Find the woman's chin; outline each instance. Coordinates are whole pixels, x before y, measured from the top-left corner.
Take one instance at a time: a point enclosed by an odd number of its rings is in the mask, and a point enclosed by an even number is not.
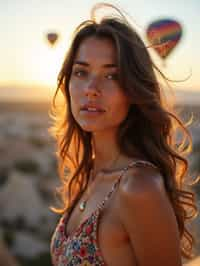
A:
[[[96,125],[93,123],[94,124],[88,123],[86,124],[85,122],[84,124],[80,124],[81,127],[84,131],[89,132],[94,132],[103,130],[103,129],[102,125]]]
[[[99,129],[95,127],[91,126],[81,126],[82,129],[87,132],[94,132],[99,131]]]

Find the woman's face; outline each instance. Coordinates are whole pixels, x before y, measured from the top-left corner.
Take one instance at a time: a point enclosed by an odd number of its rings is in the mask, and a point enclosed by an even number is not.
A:
[[[119,84],[116,51],[114,44],[110,39],[100,39],[93,37],[89,37],[81,43],[77,51],[73,64],[69,85],[69,89],[72,113],[76,121],[84,131],[92,132],[112,130],[116,130],[124,119],[126,118],[130,105],[128,99]]]

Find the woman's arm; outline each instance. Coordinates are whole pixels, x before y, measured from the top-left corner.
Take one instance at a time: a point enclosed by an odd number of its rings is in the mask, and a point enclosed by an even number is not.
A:
[[[181,254],[179,234],[176,218],[169,200],[165,191],[163,180],[162,176],[149,166],[144,168],[138,168],[131,173],[127,173],[127,175],[120,186],[120,216],[125,229],[128,233],[130,240],[132,246],[139,266],[181,266]]]

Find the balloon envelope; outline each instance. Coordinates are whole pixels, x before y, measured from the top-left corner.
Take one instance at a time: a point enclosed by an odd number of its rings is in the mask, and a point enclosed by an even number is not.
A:
[[[162,19],[154,21],[147,28],[146,34],[149,41],[153,46],[153,47],[160,56],[161,58],[165,59],[171,52],[175,47],[180,40],[182,36],[182,28],[180,24],[176,21],[171,19]]]
[[[53,32],[49,33],[48,34],[47,32],[46,37],[48,41],[51,46],[55,45],[56,41],[57,41],[59,36],[58,35],[57,33]]]

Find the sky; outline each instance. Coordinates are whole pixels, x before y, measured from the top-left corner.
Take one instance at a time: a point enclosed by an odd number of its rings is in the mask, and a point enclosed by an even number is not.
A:
[[[29,96],[36,97],[45,97],[55,91],[57,75],[64,59],[72,32],[77,25],[84,20],[89,18],[90,10],[93,5],[100,1],[86,0],[73,1],[65,0],[28,0],[0,0],[0,97],[17,97],[23,94],[24,98]],[[131,17],[134,26],[147,45],[148,43],[145,33],[148,24],[153,21],[159,18],[171,18],[180,22],[183,27],[183,36],[181,40],[170,56],[166,59],[166,67],[163,68],[161,58],[153,51],[150,52],[155,62],[169,78],[177,80],[182,80],[190,76],[188,80],[184,82],[179,82],[175,84],[175,88],[193,91],[200,91],[200,32],[199,28],[200,22],[200,0],[194,0],[187,1],[177,0],[170,0],[166,1],[158,0],[123,0],[121,1],[109,1],[109,3],[116,4],[128,13]],[[50,31],[55,31],[59,33],[60,37],[56,45],[52,49],[48,44],[45,38],[45,34]]]

